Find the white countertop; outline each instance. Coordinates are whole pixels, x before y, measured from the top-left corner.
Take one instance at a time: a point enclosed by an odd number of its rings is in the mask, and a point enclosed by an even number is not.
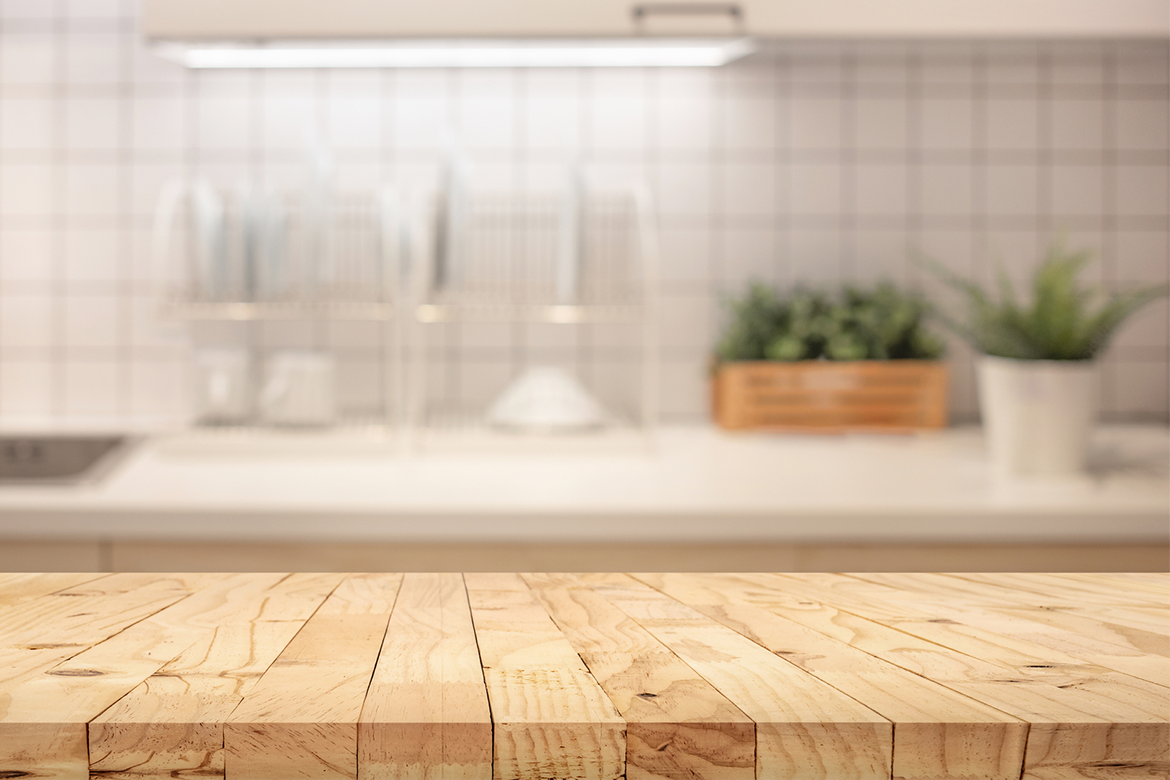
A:
[[[146,438],[100,484],[76,487],[0,486],[0,538],[68,538],[336,540],[653,541],[955,541],[1166,542],[1170,534],[1170,430],[1153,426],[1102,427],[1095,437],[1094,471],[1080,478],[1000,479],[988,468],[979,429],[960,428],[908,436],[782,436],[724,433],[705,427],[663,429],[652,451],[534,454],[401,455],[393,443],[307,434],[230,439],[188,434]]]

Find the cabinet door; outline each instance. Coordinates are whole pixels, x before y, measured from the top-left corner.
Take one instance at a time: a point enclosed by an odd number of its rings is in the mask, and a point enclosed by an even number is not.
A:
[[[211,0],[143,0],[142,31],[151,38],[246,37],[403,37],[528,36],[629,35],[634,31],[630,0],[433,0]]]
[[[815,0],[739,0],[733,3],[633,0],[142,0],[142,30],[151,38],[330,37],[498,37],[546,37],[627,36],[637,34],[732,34],[742,31],[764,38],[842,37],[1169,37],[1170,5],[1166,0]],[[730,9],[742,9],[743,25],[739,24]]]
[[[764,38],[836,37],[933,38],[1116,37],[1170,38],[1170,3],[1165,0],[818,0],[814,2],[796,2],[792,0],[741,0],[747,32]]]

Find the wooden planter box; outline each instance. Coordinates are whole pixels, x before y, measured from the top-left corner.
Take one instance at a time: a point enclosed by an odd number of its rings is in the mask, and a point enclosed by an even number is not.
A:
[[[761,361],[722,363],[711,381],[714,418],[721,427],[734,430],[762,429],[813,432],[871,431],[878,432],[904,432],[921,428],[941,428],[947,424],[947,367],[942,361],[899,360],[842,362],[826,361],[777,362]]]

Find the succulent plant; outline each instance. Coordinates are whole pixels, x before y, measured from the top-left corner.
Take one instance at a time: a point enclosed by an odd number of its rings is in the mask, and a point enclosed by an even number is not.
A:
[[[1030,302],[1020,303],[1007,272],[1000,268],[998,300],[975,282],[955,274],[936,262],[923,257],[917,259],[948,284],[961,293],[968,308],[965,322],[941,313],[939,319],[984,354],[1025,360],[1090,360],[1103,350],[1120,325],[1143,306],[1170,293],[1170,284],[1135,286],[1109,293],[1099,286],[1087,287],[1078,284],[1077,277],[1094,256],[1087,250],[1071,251],[1059,240],[1053,242],[1033,276]]]
[[[903,293],[890,284],[881,284],[871,290],[849,287],[836,297],[817,291],[800,289],[783,298],[770,288],[755,282],[743,296],[729,302],[732,316],[716,348],[717,361],[758,360],[792,361],[814,359],[842,360],[935,359],[943,353],[943,343],[925,329],[924,320],[930,308],[920,297]]]

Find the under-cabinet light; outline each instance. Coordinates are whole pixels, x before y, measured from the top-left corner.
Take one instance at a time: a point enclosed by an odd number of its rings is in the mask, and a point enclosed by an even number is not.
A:
[[[536,42],[367,42],[363,43],[297,42],[267,42],[256,44],[195,44],[161,43],[154,45],[155,52],[166,59],[194,68],[425,68],[452,67],[713,67],[722,65],[752,53],[755,48],[748,39],[678,39],[669,40],[546,41]]]

